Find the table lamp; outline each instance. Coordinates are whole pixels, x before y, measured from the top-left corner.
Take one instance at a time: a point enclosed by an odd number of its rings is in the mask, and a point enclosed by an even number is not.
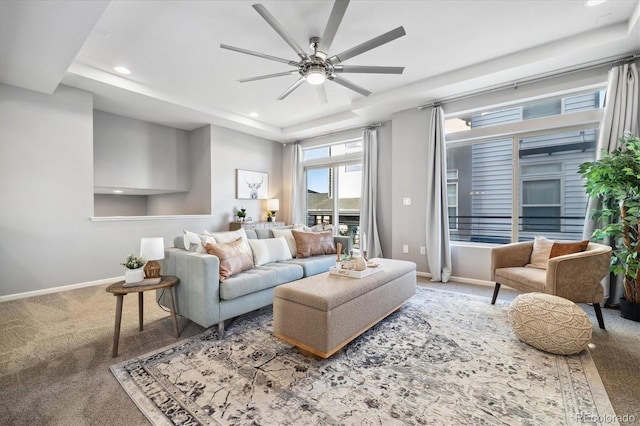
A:
[[[276,213],[279,209],[279,199],[268,199],[267,202],[267,210],[271,212],[273,220],[275,220],[275,217]]]
[[[150,238],[142,238],[141,243],[140,256],[147,261],[144,268],[145,278],[155,278],[160,277],[160,271],[161,267],[157,260],[164,259],[164,239],[161,237],[152,237]]]

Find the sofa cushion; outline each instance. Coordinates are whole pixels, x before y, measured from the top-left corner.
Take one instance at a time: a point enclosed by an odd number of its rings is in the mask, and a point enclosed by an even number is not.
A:
[[[332,231],[312,232],[307,232],[295,230],[292,230],[292,234],[295,240],[297,252],[296,257],[299,258],[303,258],[313,256],[329,254],[336,254],[336,248]]]
[[[559,256],[577,253],[585,251],[589,243],[589,240],[584,240],[582,241],[555,241],[552,246],[550,253],[549,258],[553,258]]]
[[[319,255],[321,256],[316,256],[304,258],[296,258],[286,261],[286,263],[294,264],[302,267],[304,272],[304,277],[308,277],[329,271],[329,268],[336,265],[336,255]]]
[[[253,255],[254,264],[257,266],[263,265],[269,263],[291,259],[292,257],[287,243],[284,237],[279,237],[277,238],[260,239],[254,240],[249,240]]]
[[[245,248],[245,243],[240,237],[237,240],[229,243],[223,243],[217,244],[205,243],[204,247],[207,253],[218,257],[219,261],[219,281],[223,282],[230,276],[254,267],[253,260],[251,256],[250,251]]]
[[[224,300],[229,300],[296,280],[303,277],[303,271],[302,267],[284,262],[272,263],[253,268],[233,276],[223,282],[220,283],[220,298]]]

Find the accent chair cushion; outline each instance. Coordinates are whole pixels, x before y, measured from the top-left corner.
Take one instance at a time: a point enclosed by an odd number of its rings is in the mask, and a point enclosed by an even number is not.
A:
[[[250,251],[246,249],[245,244],[241,237],[232,242],[216,244],[205,243],[204,246],[208,254],[214,255],[219,258],[219,281],[222,282],[229,277],[240,272],[253,268],[254,266]]]
[[[536,236],[535,239],[531,256],[530,263],[526,266],[533,267],[542,269],[546,269],[551,250],[554,243],[554,241],[545,238],[541,236]]]
[[[336,254],[336,248],[332,231],[312,232],[307,232],[295,230],[292,230],[292,234],[295,240],[297,252],[296,257],[298,258],[302,258],[319,255],[332,254]]]
[[[585,251],[589,243],[589,240],[585,240],[581,241],[571,242],[558,241],[554,242],[550,251],[549,258],[553,258],[559,256],[577,253]]]

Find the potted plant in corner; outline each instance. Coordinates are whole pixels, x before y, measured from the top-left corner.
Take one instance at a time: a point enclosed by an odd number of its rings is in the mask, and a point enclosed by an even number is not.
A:
[[[578,171],[585,180],[586,193],[591,197],[602,200],[602,208],[591,212],[595,220],[599,222],[600,228],[594,231],[592,239],[599,240],[609,237],[613,243],[613,251],[611,270],[615,275],[624,274],[624,296],[621,300],[621,316],[625,318],[640,321],[640,213],[640,138],[627,133],[620,140],[622,146],[611,153],[603,153],[602,159],[581,164]]]

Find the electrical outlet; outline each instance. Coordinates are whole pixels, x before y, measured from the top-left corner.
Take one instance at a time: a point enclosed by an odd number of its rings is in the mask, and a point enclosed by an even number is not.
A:
[[[403,253],[407,254],[408,252],[409,254],[409,246],[405,244],[404,246],[403,244]]]
[[[404,197],[403,200],[403,205],[407,206],[411,205],[411,198],[409,197]]]
[[[425,255],[426,253],[426,247],[422,246],[420,248],[420,253],[421,255]]]

